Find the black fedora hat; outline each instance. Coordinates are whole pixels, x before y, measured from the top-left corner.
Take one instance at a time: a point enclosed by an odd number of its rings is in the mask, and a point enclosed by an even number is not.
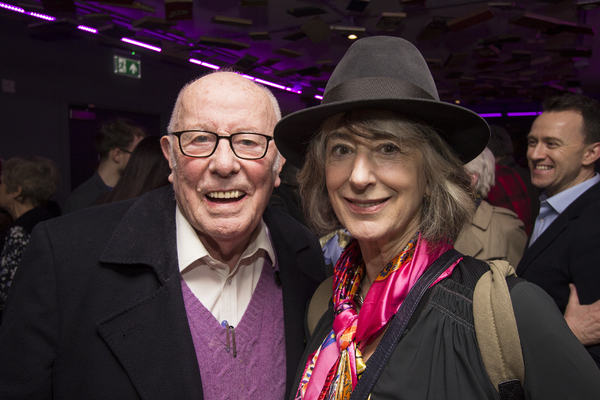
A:
[[[336,114],[356,109],[384,109],[397,111],[418,118],[433,127],[455,152],[465,164],[480,154],[487,145],[490,135],[490,130],[485,120],[472,111],[456,105],[440,101],[433,78],[423,57],[416,47],[406,40],[396,37],[374,36],[357,40],[350,48],[336,67],[326,87],[321,105],[309,108],[290,114],[279,121],[274,130],[274,139],[281,154],[290,162],[300,168],[303,164],[308,142],[319,129],[325,119]]]

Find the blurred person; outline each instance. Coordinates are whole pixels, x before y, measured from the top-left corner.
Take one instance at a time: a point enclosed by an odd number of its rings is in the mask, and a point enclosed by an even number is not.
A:
[[[0,207],[0,235],[4,235],[5,232],[8,227],[12,224],[13,220],[9,213],[5,210]],[[4,159],[0,158],[0,175],[1,177],[2,166],[5,161]]]
[[[0,179],[0,207],[10,215],[13,221],[0,237],[1,252],[0,257],[0,321],[12,280],[29,240],[32,230],[38,223],[52,218],[56,216],[45,207],[48,200],[56,191],[61,178],[57,165],[47,158],[35,156],[18,156],[10,159],[3,164]]]
[[[133,151],[139,142],[147,135],[143,128],[124,118],[117,118],[103,124],[96,136],[95,144],[100,160],[97,169],[92,176],[78,187],[68,196],[63,208],[65,214],[80,210],[92,206],[100,198],[110,192],[120,179]]]
[[[285,163],[280,174],[281,183],[278,187],[274,188],[273,192],[269,201],[269,205],[281,208],[284,211],[290,215],[299,222],[304,225],[305,221],[302,209],[298,187],[297,175],[298,169],[289,163]]]
[[[150,136],[143,139],[135,148],[121,178],[112,191],[107,195],[99,199],[95,205],[110,203],[131,198],[138,197],[147,192],[169,184],[169,177],[171,171],[168,162],[163,153],[160,143],[160,138],[156,136]]]
[[[132,199],[91,208],[41,224],[35,230],[14,281],[0,334],[0,398],[127,399],[153,398],[160,399],[280,399],[290,395],[294,374],[305,346],[304,317],[308,300],[325,276],[322,254],[316,237],[287,214],[267,204],[273,188],[280,184],[278,175],[284,162],[272,138],[273,129],[281,114],[276,99],[268,89],[236,73],[219,71],[202,77],[184,86],[178,95],[167,130],[169,135],[160,138],[163,152],[171,168],[171,184]]]
[[[455,249],[463,253],[484,261],[497,260],[506,260],[513,266],[517,266],[523,253],[527,239],[523,223],[514,212],[505,208],[492,206],[484,199],[494,183],[494,176],[495,166],[494,155],[487,147],[478,157],[463,166],[470,178],[471,182],[478,195],[475,201],[476,209],[471,225],[461,234],[454,244]]]
[[[367,389],[362,398],[381,399],[499,399],[499,395],[483,364],[473,323],[473,290],[467,281],[477,276],[469,269],[483,267],[482,262],[454,251],[451,243],[472,219],[474,193],[463,165],[483,151],[490,136],[486,122],[472,111],[439,100],[434,80],[421,53],[409,42],[398,37],[372,36],[355,41],[334,70],[324,92],[321,105],[289,114],[276,125],[274,138],[285,159],[300,168],[300,190],[307,219],[320,234],[344,227],[353,236],[335,265],[333,283],[329,282],[332,296],[309,341],[295,378],[297,391],[289,399],[348,399],[359,386]],[[526,399],[600,398],[600,372],[561,316],[551,298],[537,286],[521,279],[510,292],[526,372],[522,391]],[[422,304],[412,296],[416,293],[427,293]],[[409,315],[416,308],[414,325]],[[395,327],[409,325],[407,331]]]
[[[491,189],[492,193],[487,200],[493,205],[509,209],[515,212],[524,223],[527,235],[530,235],[533,229],[534,220],[534,216],[539,209],[539,199],[540,191],[532,184],[529,170],[524,168],[515,161],[514,154],[514,148],[511,136],[506,129],[498,125],[490,125],[491,135],[488,147],[495,156],[496,185]],[[517,177],[517,175],[521,178],[522,184]]]
[[[583,95],[566,94],[548,99],[544,102],[544,111],[534,121],[528,136],[527,156],[532,183],[542,191],[540,198],[540,210],[523,256],[517,268],[518,275],[540,286],[553,298],[573,331],[600,367],[600,269],[597,265],[600,257],[600,176],[595,171],[595,163],[600,157],[600,106],[598,102]]]

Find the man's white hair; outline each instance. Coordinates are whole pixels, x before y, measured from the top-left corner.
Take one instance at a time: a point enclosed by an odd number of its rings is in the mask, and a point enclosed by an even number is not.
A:
[[[174,169],[177,167],[176,160],[174,156],[173,139],[173,132],[177,131],[176,127],[180,118],[183,99],[189,88],[192,85],[207,75],[229,72],[235,72],[230,70],[217,70],[188,82],[180,91],[177,97],[167,128],[167,132],[171,138],[170,143],[170,155],[172,164]],[[275,124],[281,119],[281,111],[277,100],[269,88],[263,85],[250,80],[248,81],[252,83],[265,94],[270,101],[275,115]],[[276,159],[273,165],[273,171],[277,171],[282,163],[282,157],[278,150],[277,151]]]
[[[478,179],[475,185],[475,188],[481,197],[486,198],[491,188],[495,183],[495,159],[491,150],[486,147],[480,155],[464,166],[466,172],[472,174],[474,173],[478,175]]]

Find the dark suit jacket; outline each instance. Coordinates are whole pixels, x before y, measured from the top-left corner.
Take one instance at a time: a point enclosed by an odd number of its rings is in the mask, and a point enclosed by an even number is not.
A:
[[[40,224],[35,230],[11,289],[0,333],[0,398],[121,399],[202,399],[202,387],[198,365],[184,305],[177,261],[174,194],[170,185],[135,200],[96,207]],[[280,267],[280,279],[282,284],[287,368],[286,397],[290,393],[295,371],[304,349],[304,312],[308,299],[325,276],[322,254],[317,240],[308,230],[280,211],[267,209],[263,217],[271,233]]]
[[[600,298],[600,182],[586,191],[569,206],[537,239],[530,248],[528,242],[523,256],[517,268],[517,275],[540,286],[554,299],[560,310],[564,313],[569,297],[569,282],[576,285],[581,304],[591,304]],[[600,345],[587,347],[600,368]]]

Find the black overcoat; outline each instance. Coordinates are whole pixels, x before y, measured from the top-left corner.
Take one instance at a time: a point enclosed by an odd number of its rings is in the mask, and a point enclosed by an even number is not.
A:
[[[201,378],[184,305],[177,260],[174,193],[170,185],[133,200],[88,209],[40,224],[35,230],[13,283],[0,332],[0,398],[115,399],[203,399]],[[304,312],[308,299],[326,274],[318,240],[307,229],[279,210],[267,208],[263,217],[270,231],[279,263],[283,297],[287,366],[286,396],[290,393],[293,376],[304,349]]]
[[[537,239],[529,248],[529,240],[516,271],[517,275],[540,286],[553,298],[560,310],[564,313],[569,297],[569,283],[575,283],[581,304],[590,304],[600,299],[600,183],[597,183],[581,195],[567,207]],[[600,368],[600,345],[586,347]]]

